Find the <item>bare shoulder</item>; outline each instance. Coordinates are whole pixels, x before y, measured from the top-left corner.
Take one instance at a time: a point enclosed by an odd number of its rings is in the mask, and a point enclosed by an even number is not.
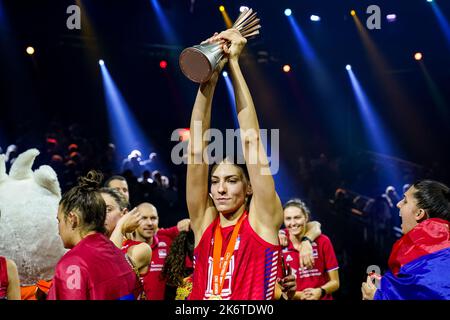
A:
[[[146,265],[150,264],[151,259],[152,255],[152,250],[150,246],[146,243],[140,243],[140,244],[133,246],[128,250],[128,255],[132,258],[133,262],[137,264],[138,268],[140,268]]]
[[[133,256],[138,256],[142,257],[151,256],[152,252],[151,246],[146,243],[140,243],[130,248],[129,251],[131,250]]]

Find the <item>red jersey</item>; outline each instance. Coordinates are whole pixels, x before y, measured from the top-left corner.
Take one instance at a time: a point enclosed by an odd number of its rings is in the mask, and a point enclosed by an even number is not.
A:
[[[169,252],[171,244],[175,238],[179,233],[177,226],[165,229],[159,229],[153,239],[153,242],[151,246],[152,250],[152,258],[149,272],[145,278],[144,276],[144,289],[148,300],[164,300],[165,296],[166,282],[162,277],[162,271],[165,260]]]
[[[173,226],[175,227],[168,228],[158,229],[157,235],[159,240],[164,242],[168,245],[169,249],[171,245],[174,240],[180,233],[177,226]],[[190,255],[186,255],[185,263],[185,267],[188,268],[193,268],[193,262],[189,256]]]
[[[179,235],[179,231],[177,226],[172,226],[174,227],[166,228],[159,228],[157,231],[157,235],[160,240],[166,241],[170,243]]]
[[[104,235],[99,233],[95,233],[84,238],[73,248],[64,255],[58,263],[56,267],[53,283],[49,291],[48,300],[128,300],[136,298],[137,282],[136,275],[126,260],[124,254]]]
[[[121,251],[125,254],[127,254],[128,250],[129,249],[133,246],[137,245],[144,242],[142,242],[128,239],[124,241],[123,240]]]
[[[281,274],[280,259],[281,246],[271,244],[262,239],[251,227],[247,216],[243,221],[241,226],[232,257],[229,264],[221,294],[222,299],[241,300],[273,300],[276,280]],[[235,226],[221,228],[218,216],[205,231],[199,243],[194,250],[194,263],[193,286],[189,299],[194,300],[208,299],[212,294],[212,283],[214,236],[214,229],[220,226],[223,238],[222,251],[221,255],[223,256]]]
[[[7,292],[9,284],[7,268],[7,262],[5,257],[0,256],[0,299],[6,299],[7,297]]]
[[[289,238],[289,233],[287,229],[285,229],[286,234],[289,241],[288,247],[283,249],[283,256],[286,266],[289,265],[292,269],[296,277],[297,291],[301,291],[307,288],[317,288],[323,285],[329,281],[329,277],[327,272],[338,269],[338,264],[332,244],[329,238],[325,235],[321,235],[312,243],[314,263],[314,267],[309,270],[304,267],[303,270],[300,268],[299,253],[294,247],[292,242]],[[329,293],[322,298],[322,300],[332,300],[332,296]]]
[[[152,251],[152,257],[148,272],[141,275],[144,289],[147,300],[164,300],[165,296],[166,282],[161,275],[163,266],[170,249],[170,246],[173,240],[179,233],[177,226],[165,229],[159,229],[153,239],[151,247]],[[125,254],[131,246],[141,243],[137,241],[128,240],[123,243],[122,250]]]

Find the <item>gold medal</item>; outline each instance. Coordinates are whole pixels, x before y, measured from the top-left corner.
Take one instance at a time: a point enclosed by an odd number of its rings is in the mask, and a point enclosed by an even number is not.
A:
[[[220,296],[222,295],[211,295],[208,300],[222,300],[224,299]]]

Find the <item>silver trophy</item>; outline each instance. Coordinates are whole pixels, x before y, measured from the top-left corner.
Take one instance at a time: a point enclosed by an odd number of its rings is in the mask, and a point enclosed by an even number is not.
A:
[[[218,63],[224,54],[221,43],[202,43],[202,44],[184,49],[180,55],[179,60],[180,67],[185,76],[196,83],[204,83],[210,79]],[[256,17],[256,13],[251,9],[247,9],[240,14],[231,28],[237,29],[243,37],[248,38],[259,34],[259,30],[261,27],[259,23],[260,19]]]

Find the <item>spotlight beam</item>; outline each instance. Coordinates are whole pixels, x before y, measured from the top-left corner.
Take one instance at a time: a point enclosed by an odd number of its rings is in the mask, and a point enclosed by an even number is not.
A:
[[[434,13],[435,14],[441,29],[443,33],[446,40],[447,45],[450,49],[450,26],[448,21],[445,16],[444,16],[437,3],[433,1],[432,3],[431,1],[431,6]]]
[[[410,107],[415,105],[415,102],[411,100],[405,92],[403,86],[391,76],[386,73],[386,70],[392,70],[385,58],[370,37],[368,32],[365,27],[356,14],[353,18],[360,38],[371,62],[371,66],[380,84],[383,88],[387,98],[392,101],[393,111],[398,119],[403,119],[404,115],[408,114],[410,118],[410,121],[415,123],[416,127],[407,126],[404,121],[400,122],[404,129],[413,139],[410,141],[419,140],[420,138],[420,132],[427,131],[422,120],[415,111]]]
[[[365,93],[353,71],[351,68],[347,68],[347,72],[350,80],[355,97],[362,122],[372,146],[376,152],[389,155],[393,155],[393,148],[390,142],[391,140],[388,136],[387,132],[375,111],[375,108]],[[383,180],[393,182],[397,185],[399,185],[401,181],[398,170],[397,169],[386,166],[388,173],[383,176]]]
[[[225,24],[228,29],[232,27],[233,23],[230,18],[225,8],[222,9],[224,10],[220,10],[221,13],[224,20]]]
[[[299,26],[295,19],[292,15],[288,15],[288,20],[295,35],[301,50],[305,54],[305,58],[309,61],[311,62],[317,60],[314,53],[312,48],[309,43]]]
[[[233,121],[235,128],[239,128],[239,124],[236,112],[236,103],[233,86],[229,76],[224,74],[225,84],[226,82],[227,91],[230,103],[231,109],[231,113],[233,116]]]
[[[364,122],[364,127],[367,129],[367,133],[376,151],[387,154],[391,153],[392,149],[388,145],[388,140],[384,133],[385,131],[382,127],[381,122],[378,118],[374,111],[374,106],[369,100],[367,96],[361,86],[352,69],[347,69],[347,70],[351,83],[362,121]]]
[[[296,38],[302,56],[306,61],[306,66],[315,86],[320,103],[323,107],[321,111],[328,124],[332,131],[333,137],[338,137],[342,131],[339,122],[335,119],[341,115],[337,112],[336,114],[330,115],[330,106],[334,106],[334,110],[335,110],[339,110],[343,100],[341,93],[337,90],[332,77],[322,63],[307,39],[295,17],[292,15],[287,17],[287,18]]]
[[[105,64],[100,64],[104,92],[105,102],[106,103],[112,141],[117,147],[118,154],[121,158],[125,158],[132,150],[136,149],[140,150],[143,154],[148,154],[154,150],[143,132],[125,100],[110,74]]]
[[[158,0],[150,0],[152,6],[156,14],[156,16],[160,25],[165,38],[170,44],[178,44],[179,42],[175,33],[165,14],[160,5]]]

